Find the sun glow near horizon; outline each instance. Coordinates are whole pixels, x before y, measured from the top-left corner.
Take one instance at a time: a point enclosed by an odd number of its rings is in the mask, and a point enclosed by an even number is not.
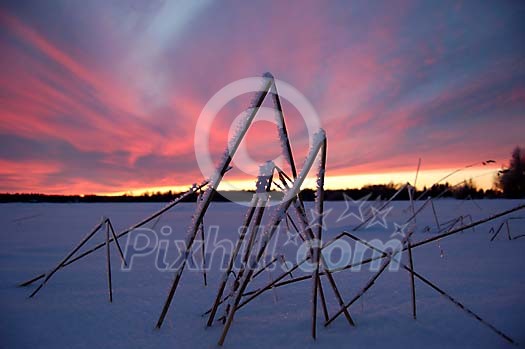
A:
[[[0,49],[2,53],[0,97],[0,192],[15,193],[137,195],[147,192],[182,192],[205,176],[198,169],[193,141],[204,135],[196,131],[198,118],[211,97],[233,82],[269,72],[301,93],[316,111],[328,138],[326,188],[334,189],[354,188],[369,184],[413,182],[418,158],[424,159],[417,187],[428,186],[455,169],[480,157],[508,161],[512,148],[523,143],[524,88],[522,10],[518,4],[479,5],[473,2],[455,6],[445,2],[429,2],[416,6],[402,2],[396,12],[389,6],[334,2],[303,3],[299,8],[291,2],[281,3],[277,12],[264,1],[241,3],[191,2],[130,3],[101,1],[86,7],[82,3],[36,2],[33,7],[16,0],[0,4]],[[239,95],[225,105],[207,127],[214,129],[209,138],[209,153],[214,161],[221,158],[236,116],[250,105],[248,94]],[[284,87],[278,87],[295,159],[302,159],[308,149],[309,132],[303,111],[285,98]],[[280,149],[271,124],[261,120],[248,132],[246,145],[256,164],[274,157]],[[448,180],[453,185],[471,177],[480,188],[491,188],[494,175],[481,175],[486,168],[461,171]],[[231,187],[248,190],[255,188],[255,177],[232,172],[225,177]],[[255,32],[273,38],[263,43]],[[312,179],[302,187],[315,187]]]
[[[358,189],[368,185],[390,184],[388,183],[400,184],[409,183],[414,184],[415,176],[415,171],[400,171],[398,172],[364,173],[356,174],[327,176],[325,180],[325,189],[331,190],[346,189]],[[486,190],[493,188],[494,179],[498,171],[498,168],[484,168],[472,168],[463,170],[438,183],[443,184],[448,182],[451,185],[461,185],[466,181],[472,179],[477,188]],[[171,191],[174,193],[181,193],[186,191],[193,186],[192,182],[185,185],[140,187],[119,191],[98,192],[94,195],[120,196],[124,195],[139,196],[148,193],[152,194],[160,192],[164,193]],[[430,187],[444,177],[450,174],[457,169],[443,169],[421,170],[418,175],[416,186],[420,191],[423,187]],[[219,186],[219,190],[255,190],[255,178],[251,179],[228,179],[226,175],[224,179]],[[314,189],[316,186],[316,179],[312,176],[308,176],[302,188]]]

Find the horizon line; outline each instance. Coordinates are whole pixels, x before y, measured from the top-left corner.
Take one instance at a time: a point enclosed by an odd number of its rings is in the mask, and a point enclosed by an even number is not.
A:
[[[350,190],[359,190],[369,186],[380,185],[402,185],[413,181],[405,179],[415,177],[415,171],[405,171],[401,172],[327,176],[325,180],[325,190],[339,191]],[[416,190],[422,190],[424,187],[429,188],[434,184],[443,184],[447,183],[451,186],[464,184],[466,181],[471,180],[477,189],[488,190],[495,190],[494,185],[494,176],[497,172],[497,169],[480,169],[472,168],[454,175],[446,180],[438,182],[444,173],[449,173],[451,169],[441,170],[420,170],[418,182],[416,185]],[[166,194],[170,192],[175,193],[183,193],[189,190],[193,184],[185,185],[158,186],[131,188],[126,190],[114,191],[99,191],[80,193],[54,192],[38,191],[2,191],[0,194],[15,195],[30,195],[63,196],[100,196],[109,197],[126,196],[139,197],[147,194]],[[253,180],[226,180],[218,186],[218,191],[226,192],[229,191],[243,191],[247,192],[255,190]],[[304,185],[302,189],[316,189],[316,181],[315,177],[308,177],[305,181]]]

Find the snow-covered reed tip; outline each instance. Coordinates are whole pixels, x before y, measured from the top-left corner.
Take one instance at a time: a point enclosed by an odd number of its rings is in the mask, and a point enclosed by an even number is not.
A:
[[[324,140],[325,138],[326,140],[326,133],[324,129],[320,128],[313,136],[313,144],[315,144]]]

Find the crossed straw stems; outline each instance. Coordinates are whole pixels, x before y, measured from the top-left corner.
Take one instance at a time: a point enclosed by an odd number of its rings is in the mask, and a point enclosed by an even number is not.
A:
[[[492,216],[473,222],[469,224],[408,245],[408,239],[412,233],[407,234],[403,241],[403,246],[400,250],[389,252],[382,251],[348,232],[344,231],[326,243],[321,249],[326,248],[339,239],[347,237],[364,244],[380,253],[379,256],[371,257],[360,262],[319,272],[319,275],[327,275],[327,272],[333,273],[368,264],[374,261],[387,258],[381,266],[376,274],[372,277],[361,291],[350,301],[346,303],[330,318],[325,323],[325,327],[331,323],[365,293],[374,283],[398,253],[425,245],[435,241],[458,233],[525,208],[525,204],[523,204],[498,213]],[[310,279],[314,276],[311,274],[293,278],[281,282],[285,277],[295,271],[303,264],[312,258],[308,256],[294,265],[267,284],[259,289],[243,293],[247,298],[239,303],[236,310],[242,308],[267,290]],[[515,344],[516,342],[508,336],[480,317],[419,273],[415,272],[412,268],[402,263],[399,264],[412,276],[417,278],[442,295],[486,326],[509,342]],[[227,295],[221,302],[221,303],[231,296]],[[209,314],[209,310],[204,314]]]

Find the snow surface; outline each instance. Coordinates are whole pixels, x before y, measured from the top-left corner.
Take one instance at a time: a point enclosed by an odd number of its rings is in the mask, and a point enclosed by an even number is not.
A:
[[[118,253],[112,244],[113,288],[113,304],[108,303],[104,248],[59,271],[33,300],[26,298],[37,285],[19,289],[16,284],[52,268],[103,215],[109,217],[118,232],[163,206],[163,204],[2,204],[0,208],[0,348],[149,348],[215,348],[222,329],[219,323],[210,328],[205,327],[207,318],[200,315],[211,306],[222,275],[217,270],[208,272],[208,286],[204,288],[201,273],[188,270],[184,273],[163,327],[158,331],[154,327],[174,276],[173,272],[156,270],[154,255],[135,260],[131,271],[121,272]],[[329,348],[336,347],[363,348],[475,347],[487,348],[512,347],[507,342],[434,291],[416,279],[418,320],[412,320],[409,274],[401,269],[397,272],[386,271],[364,297],[349,309],[358,327],[350,328],[342,316],[327,328],[323,327],[322,310],[318,309],[318,339],[314,342],[310,337],[311,279],[267,292],[237,312],[224,346],[228,348]],[[440,249],[435,242],[413,250],[415,269],[493,325],[520,343],[525,343],[525,238],[508,241],[505,230],[491,243],[489,229],[499,227],[500,219],[441,240],[444,258],[440,258]],[[517,205],[524,201],[494,200],[468,201],[438,200],[435,207],[442,222],[468,213],[475,220]],[[233,203],[212,203],[204,221],[205,226],[220,225],[219,238],[235,238],[247,208]],[[156,222],[156,230],[167,224],[173,228],[171,238],[183,239],[195,204],[179,204]],[[388,217],[389,229],[376,225],[355,234],[365,239],[380,238],[387,241],[393,231],[393,222],[402,223],[409,215],[408,202],[394,202]],[[360,223],[351,217],[336,222],[346,208],[345,202],[325,202],[327,230],[323,234],[325,240]],[[359,271],[346,271],[334,274],[345,301],[350,300],[372,275],[366,267]],[[417,230],[411,238],[415,242],[433,235],[423,228],[435,225],[431,210],[425,209],[417,219]],[[330,314],[339,310],[332,292],[323,276]],[[510,223],[512,235],[525,234],[525,221],[514,220]],[[265,284],[271,276],[262,273],[248,289]],[[293,260],[293,246],[288,245],[279,250]],[[104,240],[104,234],[98,233],[90,246]],[[523,210],[511,216],[525,216]],[[307,213],[314,203],[307,203]],[[122,238],[122,248],[128,239]],[[287,236],[280,235],[283,243]]]

